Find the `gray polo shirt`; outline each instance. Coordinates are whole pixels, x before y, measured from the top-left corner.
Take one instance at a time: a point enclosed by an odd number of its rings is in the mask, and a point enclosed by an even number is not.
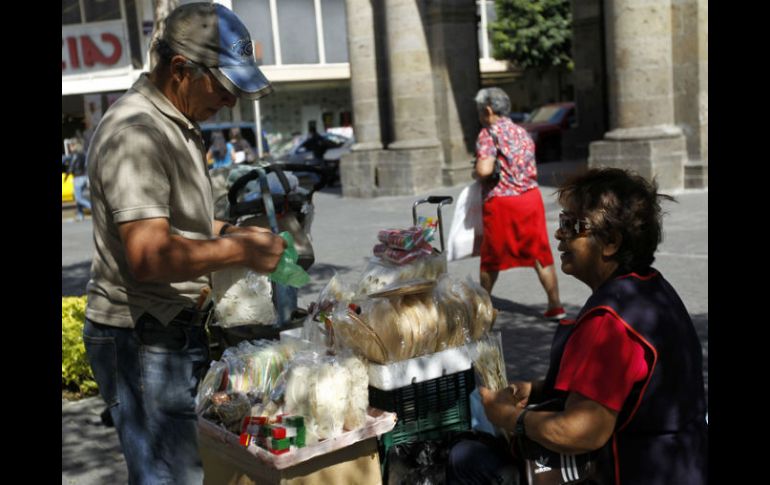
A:
[[[105,114],[91,140],[88,155],[88,174],[90,183],[95,250],[87,292],[86,317],[95,322],[118,327],[133,327],[139,316],[146,311],[166,324],[185,307],[194,305],[203,286],[209,283],[208,274],[193,281],[177,283],[139,283],[128,272],[126,253],[118,231],[119,223],[161,217],[168,219],[172,233],[192,239],[208,239],[212,237],[213,198],[200,129],[197,124],[186,118],[143,74],[126,94],[116,101]]]

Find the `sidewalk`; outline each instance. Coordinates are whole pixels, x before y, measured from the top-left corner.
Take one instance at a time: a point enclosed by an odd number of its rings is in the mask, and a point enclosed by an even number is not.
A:
[[[338,187],[314,194],[315,216],[312,231],[316,262],[310,270],[311,283],[300,290],[299,307],[306,307],[335,273],[352,284],[364,268],[379,229],[410,226],[412,203],[426,195],[452,195],[455,199],[464,186],[432,190],[429,194],[369,199],[342,198]],[[655,266],[672,284],[681,296],[693,319],[704,350],[704,375],[708,389],[708,190],[675,193],[678,203],[664,202],[664,239],[658,250]],[[518,268],[502,272],[493,292],[493,304],[500,311],[494,328],[502,331],[505,362],[509,380],[542,377],[546,370],[551,340],[556,324],[539,317],[546,307],[546,299],[535,272],[529,268]],[[104,406],[98,397],[75,402],[62,401],[62,484],[96,485],[106,483],[127,483],[127,474],[114,429],[102,426],[98,417]],[[555,257],[558,262],[554,233],[560,209],[554,198],[554,180],[579,167],[561,162],[539,167],[548,228]],[[587,286],[557,270],[561,298],[569,315],[573,317],[591,293]],[[449,271],[454,277],[478,279],[478,257],[449,264]],[[454,210],[454,204],[443,207],[444,237],[448,234]],[[435,216],[435,206],[421,205],[417,214]],[[90,231],[90,224],[77,225],[77,230]]]

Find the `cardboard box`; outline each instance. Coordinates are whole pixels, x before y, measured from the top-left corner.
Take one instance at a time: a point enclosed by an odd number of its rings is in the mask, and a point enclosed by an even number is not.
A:
[[[330,485],[334,484],[347,485],[382,485],[379,456],[377,450],[377,439],[373,437],[281,470],[276,469],[261,461],[257,460],[245,448],[219,442],[207,435],[201,433],[199,445],[204,471],[204,485]]]

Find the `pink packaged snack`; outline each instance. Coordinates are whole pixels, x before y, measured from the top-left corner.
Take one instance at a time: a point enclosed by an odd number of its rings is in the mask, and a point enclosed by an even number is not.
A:
[[[381,257],[390,262],[399,265],[407,264],[419,258],[430,256],[432,253],[433,248],[429,243],[422,241],[417,246],[412,249],[407,251],[389,247],[387,247]]]
[[[394,229],[380,230],[378,233],[378,240],[384,244],[391,248],[403,250],[410,250],[417,246],[424,240],[424,230],[420,227],[415,226],[407,229]]]
[[[388,247],[386,244],[376,244],[373,248],[373,252],[374,256],[382,258]]]

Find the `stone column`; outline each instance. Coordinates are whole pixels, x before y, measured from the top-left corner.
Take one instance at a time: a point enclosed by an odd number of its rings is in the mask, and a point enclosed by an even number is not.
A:
[[[351,153],[343,156],[340,162],[340,176],[344,196],[370,197],[376,195],[376,176],[377,154],[382,148],[380,117],[380,83],[378,77],[375,26],[375,14],[372,7],[372,0],[346,0],[346,8],[349,60],[351,76],[351,92],[353,112],[353,122],[356,141]]]
[[[471,164],[476,138],[480,129],[474,98],[479,88],[479,67],[477,7],[474,0],[444,0],[440,2],[431,2],[427,8],[427,21],[430,43],[436,106],[437,128],[437,136],[442,145],[444,157],[444,165],[442,169],[442,181],[447,187],[471,180]]]
[[[354,127],[356,139],[355,149],[382,149],[380,121],[380,109],[376,52],[374,28],[374,14],[372,9],[371,0],[346,0],[347,13],[348,47],[351,78],[351,95],[352,99]]]
[[[589,166],[613,166],[632,169],[649,179],[656,177],[662,190],[683,188],[684,164],[686,157],[685,140],[681,129],[674,125],[673,68],[672,57],[671,0],[607,0],[605,10],[610,130],[604,140],[590,144]]]
[[[387,37],[388,75],[392,113],[392,127],[393,139],[379,164],[377,177],[380,195],[411,195],[436,187],[444,159],[436,128],[436,115],[431,63],[425,24],[425,15],[418,6],[419,0],[384,0],[385,29]]]
[[[675,121],[682,129],[686,137],[688,160],[685,166],[685,188],[708,186],[708,56],[708,6],[706,0],[672,0],[673,61]]]

